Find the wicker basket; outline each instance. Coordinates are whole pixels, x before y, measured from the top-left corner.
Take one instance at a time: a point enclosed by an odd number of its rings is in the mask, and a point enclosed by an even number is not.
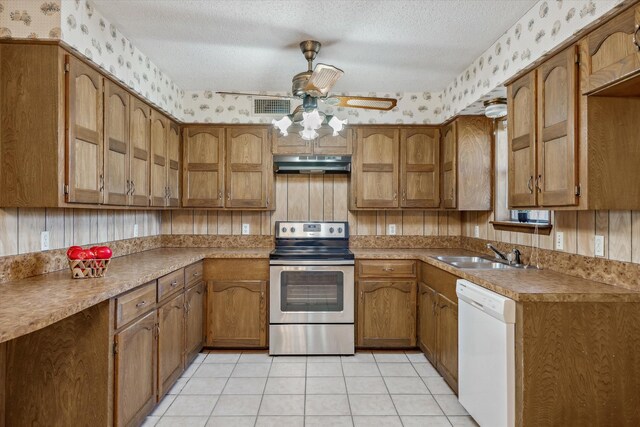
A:
[[[103,277],[106,273],[110,259],[99,259],[77,260],[73,260],[69,259],[68,262],[72,273],[72,277],[77,279],[88,278],[94,278]]]

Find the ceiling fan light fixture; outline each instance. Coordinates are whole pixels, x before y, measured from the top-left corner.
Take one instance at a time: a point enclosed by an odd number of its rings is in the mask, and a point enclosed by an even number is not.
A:
[[[343,120],[341,120],[334,116],[332,116],[328,123],[329,125],[333,130],[333,136],[338,136],[340,131],[343,130],[344,126],[346,125],[348,121],[347,119]]]
[[[288,134],[288,129],[291,125],[293,122],[290,117],[287,115],[278,121],[274,119],[271,121],[275,128],[279,129],[282,136],[287,136]]]
[[[495,99],[488,100],[484,102],[485,110],[485,116],[492,119],[496,119],[504,117],[507,115],[507,102],[505,98],[493,98]]]
[[[309,141],[314,140],[319,136],[318,132],[314,129],[308,128],[304,128],[303,130],[299,132],[300,135],[303,140],[305,140]]]
[[[324,118],[317,109],[315,109],[309,112],[303,112],[303,119],[300,124],[306,129],[316,130],[320,128],[324,120]]]

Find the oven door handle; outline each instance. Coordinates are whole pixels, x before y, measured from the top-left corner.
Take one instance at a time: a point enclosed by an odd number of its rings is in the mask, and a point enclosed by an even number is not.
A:
[[[292,261],[282,260],[271,260],[270,263],[271,266],[352,266],[356,263],[352,260],[301,260],[297,261],[291,260]]]

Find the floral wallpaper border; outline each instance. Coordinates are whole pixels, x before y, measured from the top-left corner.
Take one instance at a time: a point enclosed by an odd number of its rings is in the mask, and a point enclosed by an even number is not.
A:
[[[143,97],[178,120],[199,123],[269,123],[272,117],[254,115],[252,109],[252,97],[243,96],[217,95],[211,90],[183,91],[125,36],[96,9],[90,0],[0,0],[0,38],[22,38],[61,39]],[[600,20],[611,10],[629,3],[634,0],[540,0],[490,47],[441,92],[395,93],[365,93],[352,95],[395,97],[399,100],[397,107],[388,112],[326,107],[323,111],[348,119],[350,123],[393,123],[416,124],[441,123],[458,114],[483,114],[483,100],[505,95],[504,82],[555,48],[584,27]]]

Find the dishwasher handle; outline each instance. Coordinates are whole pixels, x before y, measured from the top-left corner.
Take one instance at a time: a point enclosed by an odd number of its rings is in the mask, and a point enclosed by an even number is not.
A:
[[[459,301],[464,302],[481,311],[505,323],[515,324],[515,311],[516,305],[515,301],[511,299],[491,291],[485,288],[463,279],[457,280],[456,291]]]

